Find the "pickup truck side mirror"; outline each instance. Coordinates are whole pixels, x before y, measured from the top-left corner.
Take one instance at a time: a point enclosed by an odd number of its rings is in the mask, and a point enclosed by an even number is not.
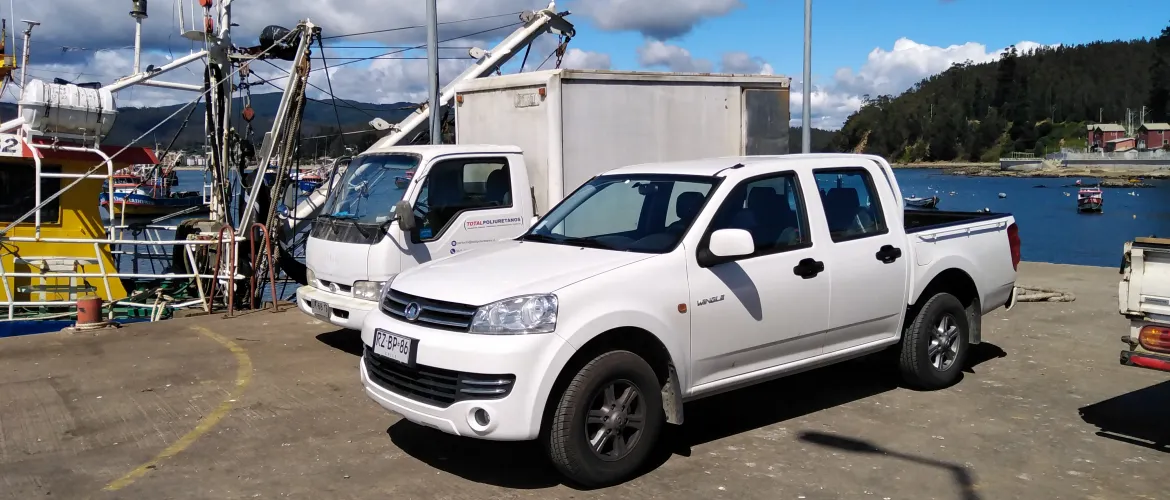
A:
[[[405,232],[409,232],[416,228],[417,224],[413,209],[410,203],[404,200],[401,200],[394,205],[394,213],[398,221],[400,228]]]
[[[710,238],[708,246],[712,255],[723,258],[732,257],[738,257],[752,254],[755,250],[755,246],[753,238],[750,232],[742,229],[722,229],[713,232]]]

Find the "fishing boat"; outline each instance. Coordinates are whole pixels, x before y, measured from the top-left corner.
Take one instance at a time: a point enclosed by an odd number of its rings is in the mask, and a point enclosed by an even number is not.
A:
[[[174,169],[163,169],[154,164],[146,168],[138,167],[119,170],[107,183],[99,196],[99,205],[114,217],[123,215],[130,216],[147,216],[164,215],[187,210],[205,205],[202,193],[198,191],[174,192],[173,188],[179,182]],[[110,201],[110,191],[114,199],[112,207]]]
[[[299,190],[304,193],[309,193],[314,191],[324,183],[325,178],[320,172],[320,170],[314,170],[298,174],[293,174]]]
[[[407,171],[404,175],[400,176],[396,176],[394,179],[395,185],[398,189],[405,189],[409,184],[413,176],[414,171]]]
[[[938,196],[934,196],[927,198],[910,196],[905,198],[905,202],[907,206],[918,208],[935,208],[940,200]]]
[[[1078,212],[1101,212],[1103,204],[1103,191],[1098,187],[1085,187],[1079,189],[1077,199],[1077,206]]]

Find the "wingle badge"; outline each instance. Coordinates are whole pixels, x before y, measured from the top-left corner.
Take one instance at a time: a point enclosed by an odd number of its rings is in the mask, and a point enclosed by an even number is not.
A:
[[[719,296],[707,298],[700,300],[697,304],[697,306],[702,306],[716,302],[723,301],[726,295],[719,295]]]

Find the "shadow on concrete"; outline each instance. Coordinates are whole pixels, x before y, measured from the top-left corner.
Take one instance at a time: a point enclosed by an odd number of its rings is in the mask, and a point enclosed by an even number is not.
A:
[[[979,500],[980,498],[974,487],[975,481],[973,475],[967,467],[957,464],[899,452],[882,448],[869,442],[858,439],[812,431],[799,433],[798,438],[802,441],[842,451],[865,454],[875,454],[907,461],[948,471],[959,489],[960,497],[964,500]]]
[[[1170,381],[1167,381],[1105,400],[1079,409],[1079,413],[1083,421],[1098,427],[1098,436],[1170,454],[1170,428],[1167,424],[1170,420]],[[1141,368],[1128,368],[1135,371]]]
[[[901,382],[897,368],[886,356],[861,358],[687,403],[685,407],[685,421],[682,426],[664,425],[658,446],[639,475],[652,472],[674,455],[691,457],[691,447],[774,424],[900,388]],[[525,489],[543,488],[561,484],[571,487],[549,462],[539,442],[517,443],[485,441],[448,435],[440,431],[401,420],[386,430],[393,443],[406,453],[436,468],[468,480],[503,487]],[[988,360],[1006,356],[1003,350],[985,342],[969,356],[966,371]],[[360,353],[360,339],[355,342]]]
[[[562,477],[549,462],[538,441],[520,442],[500,442],[458,437],[401,419],[386,430],[393,443],[405,453],[435,468],[467,480],[506,488],[525,489],[548,488],[562,483]]]
[[[360,333],[356,330],[340,329],[335,331],[323,333],[316,336],[317,340],[328,346],[355,356],[361,356],[363,353],[363,344]]]
[[[997,345],[986,342],[978,344],[970,345],[967,362],[963,369],[964,373],[974,373],[974,367],[991,360],[1006,357],[1007,353]]]

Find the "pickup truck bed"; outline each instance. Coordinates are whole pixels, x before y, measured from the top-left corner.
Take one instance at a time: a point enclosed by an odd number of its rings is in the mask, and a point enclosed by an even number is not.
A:
[[[922,210],[906,209],[904,215],[905,229],[907,233],[913,233],[936,229],[940,229],[945,227],[1001,218],[1009,214],[1000,213]]]

